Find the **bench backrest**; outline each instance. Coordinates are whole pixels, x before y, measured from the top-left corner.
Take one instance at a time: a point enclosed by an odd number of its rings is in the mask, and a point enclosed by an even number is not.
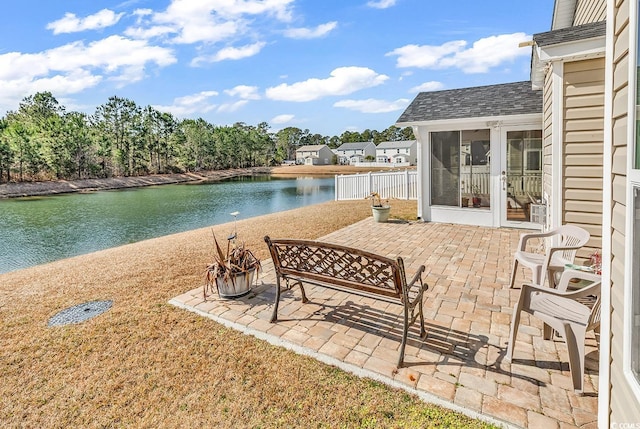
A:
[[[286,239],[270,239],[267,235],[264,240],[268,245],[275,268],[279,275],[284,276],[302,277],[320,282],[331,283],[344,287],[378,295],[401,298],[406,284],[406,279],[403,262],[399,256],[396,260],[358,249],[317,241]]]

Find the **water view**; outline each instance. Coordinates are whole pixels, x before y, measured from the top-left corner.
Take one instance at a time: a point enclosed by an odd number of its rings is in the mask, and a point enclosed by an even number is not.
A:
[[[278,179],[267,177],[245,177],[217,183],[168,185],[138,189],[3,200],[0,204],[0,274],[39,264],[142,240],[232,221],[231,212],[239,211],[238,220],[327,201],[334,198],[334,178],[320,178]]]

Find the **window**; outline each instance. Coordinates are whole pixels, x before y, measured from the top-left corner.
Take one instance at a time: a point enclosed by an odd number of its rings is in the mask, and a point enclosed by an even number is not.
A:
[[[630,315],[628,319],[630,336],[630,351],[626,353],[625,360],[630,353],[630,370],[636,383],[640,383],[640,266],[637,262],[640,257],[640,132],[640,64],[637,64],[640,60],[640,32],[636,33],[636,48],[638,52],[635,65],[636,75],[635,141],[632,150],[631,171],[628,172],[628,185],[631,191],[631,202],[627,208],[627,215],[630,221],[630,229],[626,234],[630,234],[631,246],[630,252],[633,263],[628,266],[625,276],[629,276],[631,292]]]
[[[490,208],[490,130],[479,130],[435,132],[431,133],[431,205],[438,205],[460,207],[468,207],[471,200],[474,208]]]
[[[634,263],[632,267],[631,281],[632,285],[632,319],[631,352],[631,369],[637,381],[640,381],[640,334],[639,336],[640,325],[640,264]],[[633,192],[634,196],[632,210],[633,210],[632,225],[633,232],[632,261],[639,261],[640,255],[640,187],[634,187]]]

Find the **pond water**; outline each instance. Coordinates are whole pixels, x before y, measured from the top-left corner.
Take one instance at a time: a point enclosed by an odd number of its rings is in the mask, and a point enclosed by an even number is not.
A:
[[[142,240],[233,221],[232,212],[239,212],[238,220],[332,200],[334,196],[334,178],[312,178],[278,179],[265,176],[239,178],[217,183],[167,185],[125,190],[0,200],[0,274],[76,255],[84,254]]]

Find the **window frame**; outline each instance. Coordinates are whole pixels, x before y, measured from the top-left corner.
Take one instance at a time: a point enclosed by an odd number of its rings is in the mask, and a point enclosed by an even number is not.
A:
[[[471,201],[474,192],[471,191],[473,185],[464,186],[463,167],[470,166],[470,178],[473,182],[473,166],[482,167],[486,167],[488,176],[488,187],[482,191],[488,191],[484,200],[490,204],[483,206],[474,206],[473,208],[491,212],[492,208],[492,199],[491,162],[490,158],[486,159],[484,163],[474,165],[471,148],[474,142],[486,142],[489,154],[491,150],[491,128],[479,128],[474,131],[473,129],[455,128],[430,131],[429,136],[430,157],[429,168],[430,187],[429,192],[429,207],[459,209],[468,209],[461,203],[463,196]],[[457,183],[454,185],[457,190],[457,205],[434,203],[434,183],[441,183],[434,179],[434,164],[433,159],[435,147],[434,142],[434,136],[442,133],[457,133]],[[486,131],[486,140],[468,141],[469,152],[468,153],[470,162],[467,166],[465,159],[466,152],[463,151],[464,137],[472,133],[482,132]]]
[[[640,345],[640,324],[635,322],[640,316],[640,274],[634,273],[633,264],[635,254],[634,243],[640,233],[640,226],[636,226],[634,221],[635,209],[636,189],[640,199],[640,93],[640,74],[638,70],[640,63],[640,32],[638,28],[638,22],[640,18],[640,0],[631,0],[630,5],[630,15],[637,18],[630,21],[630,26],[636,26],[629,31],[636,36],[629,39],[629,111],[629,127],[628,131],[626,197],[626,225],[625,248],[630,250],[625,255],[624,290],[625,305],[624,310],[623,369],[625,377],[637,400],[640,400],[640,354],[636,356],[639,361],[634,373],[632,358],[632,348],[635,342]],[[637,306],[634,301],[638,302]]]

